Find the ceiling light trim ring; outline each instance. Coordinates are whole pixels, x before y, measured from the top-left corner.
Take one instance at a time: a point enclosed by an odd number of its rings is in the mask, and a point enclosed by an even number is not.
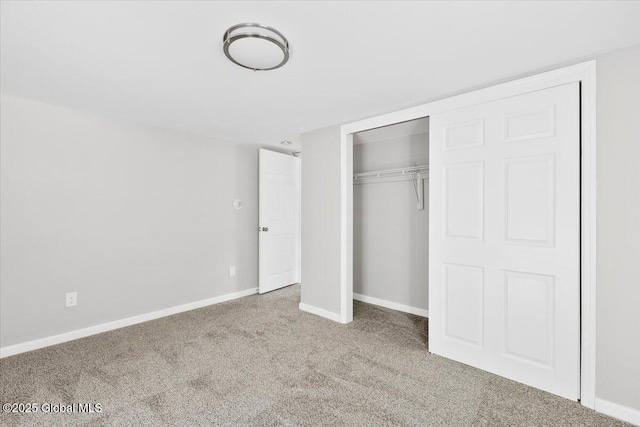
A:
[[[227,58],[238,66],[255,71],[267,71],[276,69],[281,67],[287,63],[289,59],[289,43],[286,37],[279,31],[269,26],[256,23],[244,23],[235,25],[227,29],[223,37],[223,49]],[[279,47],[283,53],[283,58],[281,62],[273,67],[265,68],[257,68],[245,65],[239,62],[233,58],[229,51],[229,48],[233,42],[245,38],[256,38],[268,41]],[[245,28],[259,28],[264,29],[273,33],[280,37],[282,41],[278,40],[277,38],[264,34],[249,32],[251,33],[243,33],[235,35],[231,35],[234,31]]]

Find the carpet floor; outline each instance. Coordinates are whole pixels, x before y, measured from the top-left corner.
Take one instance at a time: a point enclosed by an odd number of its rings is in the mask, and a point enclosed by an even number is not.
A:
[[[0,425],[190,426],[205,425],[236,426],[622,426],[626,424],[584,408],[579,404],[428,353],[427,348],[427,319],[358,302],[354,302],[354,322],[342,325],[298,310],[300,286],[293,286],[265,295],[256,295],[164,318],[0,360],[0,401],[60,404],[84,403],[101,404],[100,413],[0,413]]]

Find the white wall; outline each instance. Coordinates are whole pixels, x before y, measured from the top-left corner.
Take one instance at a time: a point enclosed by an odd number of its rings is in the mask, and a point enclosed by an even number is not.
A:
[[[235,145],[200,136],[141,126],[4,95],[1,99],[1,210],[0,343],[3,347],[157,310],[257,287],[257,148]],[[65,309],[65,293],[69,291],[78,291],[78,307]],[[233,210],[232,203],[236,197],[246,202],[242,211]],[[228,277],[229,265],[236,265],[237,277]]]
[[[597,180],[598,184],[597,255],[597,348],[596,397],[633,410],[640,412],[640,78],[640,46],[597,57]],[[311,170],[303,170],[303,212],[308,201],[305,183],[326,180],[337,180],[340,159],[333,156],[329,159],[324,150],[334,152],[339,149],[339,125],[308,134],[308,136],[325,135],[322,149],[318,146],[308,152],[304,137],[302,141],[306,164],[316,161],[320,164],[327,158],[326,170],[318,166]],[[340,282],[338,274],[324,280],[316,280],[313,272],[303,270],[304,280],[302,286],[303,292],[332,295],[335,301],[322,301],[338,307]],[[323,230],[334,235],[339,233],[339,213],[334,202],[329,209],[318,208],[314,218],[322,218],[325,224],[332,222],[334,228]],[[308,217],[303,232],[303,258],[306,254],[304,249],[318,244],[318,234],[304,233],[318,225]],[[338,254],[341,242],[337,239],[323,242],[322,254]],[[326,187],[323,200],[339,200],[339,184]],[[321,265],[323,259],[313,261]]]
[[[640,45],[632,49],[622,51],[600,57],[597,61],[597,204],[597,368],[596,389],[597,397],[612,402],[640,411]]]
[[[428,311],[428,202],[423,211],[416,208],[416,195],[411,180],[386,182],[375,180],[359,185],[353,185],[353,230],[354,236],[353,289],[354,293]],[[353,146],[354,173],[428,164],[428,134],[423,133]],[[424,200],[428,201],[428,180],[424,180]]]

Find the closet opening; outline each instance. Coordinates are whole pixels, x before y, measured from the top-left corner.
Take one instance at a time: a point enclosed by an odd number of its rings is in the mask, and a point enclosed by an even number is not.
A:
[[[365,310],[377,310],[381,307],[409,314],[398,316],[420,330],[426,345],[427,322],[429,303],[428,299],[429,195],[429,121],[428,116],[413,120],[359,132],[353,134],[353,280],[354,320]]]

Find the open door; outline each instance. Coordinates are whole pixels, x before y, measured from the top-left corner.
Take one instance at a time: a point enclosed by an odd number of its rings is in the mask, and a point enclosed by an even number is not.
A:
[[[430,196],[429,299],[430,303],[429,348],[432,352],[573,400],[579,399],[580,355],[580,107],[579,83],[574,83],[430,116]]]
[[[259,293],[264,293],[299,282],[299,227],[300,219],[299,206],[300,184],[300,158],[267,150],[261,149],[259,155]]]

